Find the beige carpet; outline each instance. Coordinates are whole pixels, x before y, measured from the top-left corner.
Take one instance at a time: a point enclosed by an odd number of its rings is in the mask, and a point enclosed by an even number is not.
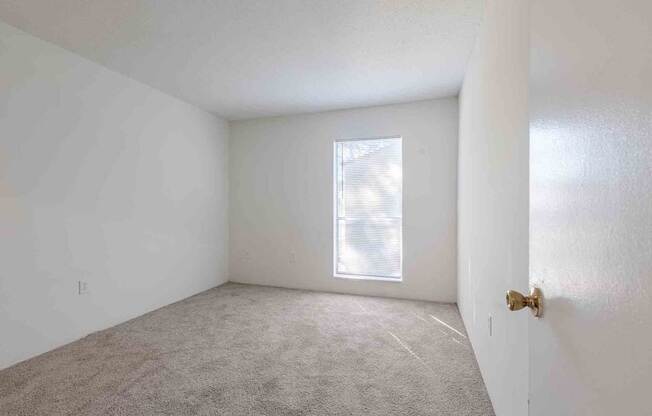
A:
[[[299,291],[229,283],[98,333],[0,372],[0,415],[7,415],[291,415],[490,415],[494,414],[455,305]]]

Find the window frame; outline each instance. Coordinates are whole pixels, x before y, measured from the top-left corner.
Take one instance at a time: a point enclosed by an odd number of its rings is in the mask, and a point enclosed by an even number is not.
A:
[[[337,149],[338,143],[358,141],[395,139],[400,140],[401,146],[401,184],[403,183],[403,137],[399,135],[393,135],[389,136],[372,137],[358,138],[342,138],[333,140],[333,160],[332,165],[333,169],[332,173],[333,187],[333,209],[332,213],[333,217],[333,278],[352,280],[364,280],[388,282],[399,283],[403,283],[403,186],[401,185],[401,195],[400,240],[400,275],[397,277],[393,277],[373,275],[367,275],[343,273],[339,273],[337,267],[339,234],[338,227],[338,185],[337,180],[338,166]]]

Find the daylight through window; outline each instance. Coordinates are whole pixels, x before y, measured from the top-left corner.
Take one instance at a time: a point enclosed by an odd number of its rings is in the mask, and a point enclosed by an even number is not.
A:
[[[401,280],[402,256],[402,138],[383,138],[379,139],[345,140],[335,142],[335,222],[334,226],[335,238],[335,273],[337,277],[372,278],[390,280]]]

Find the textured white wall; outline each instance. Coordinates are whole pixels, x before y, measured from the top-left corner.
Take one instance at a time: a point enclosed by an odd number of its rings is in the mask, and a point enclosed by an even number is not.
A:
[[[73,340],[95,330],[107,327],[210,288],[226,280],[227,204],[227,124],[205,112],[28,35],[0,22],[0,292],[0,369]],[[89,295],[77,296],[76,280],[89,281]]]
[[[408,104],[236,122],[231,123],[230,150],[230,280],[241,282],[297,288],[455,302],[456,298],[456,218],[458,103],[456,97]],[[376,137],[381,136],[403,136],[403,166],[404,266],[402,283],[333,278],[333,143],[334,139]]]
[[[487,388],[498,416],[522,416],[527,414],[527,351],[527,312],[508,313],[504,299],[506,289],[514,289],[526,292],[528,288],[528,118],[527,99],[528,55],[528,2],[521,0],[490,0],[486,2],[485,17],[467,72],[460,99],[459,200],[458,304],[477,357]],[[492,336],[489,330],[490,317],[492,321]]]

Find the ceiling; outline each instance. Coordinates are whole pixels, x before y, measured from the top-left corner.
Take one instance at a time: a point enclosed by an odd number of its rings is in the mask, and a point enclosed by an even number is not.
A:
[[[481,18],[483,0],[73,0],[1,0],[0,18],[11,25],[70,50],[114,70],[229,119],[239,119],[393,103],[455,95],[459,90]]]

